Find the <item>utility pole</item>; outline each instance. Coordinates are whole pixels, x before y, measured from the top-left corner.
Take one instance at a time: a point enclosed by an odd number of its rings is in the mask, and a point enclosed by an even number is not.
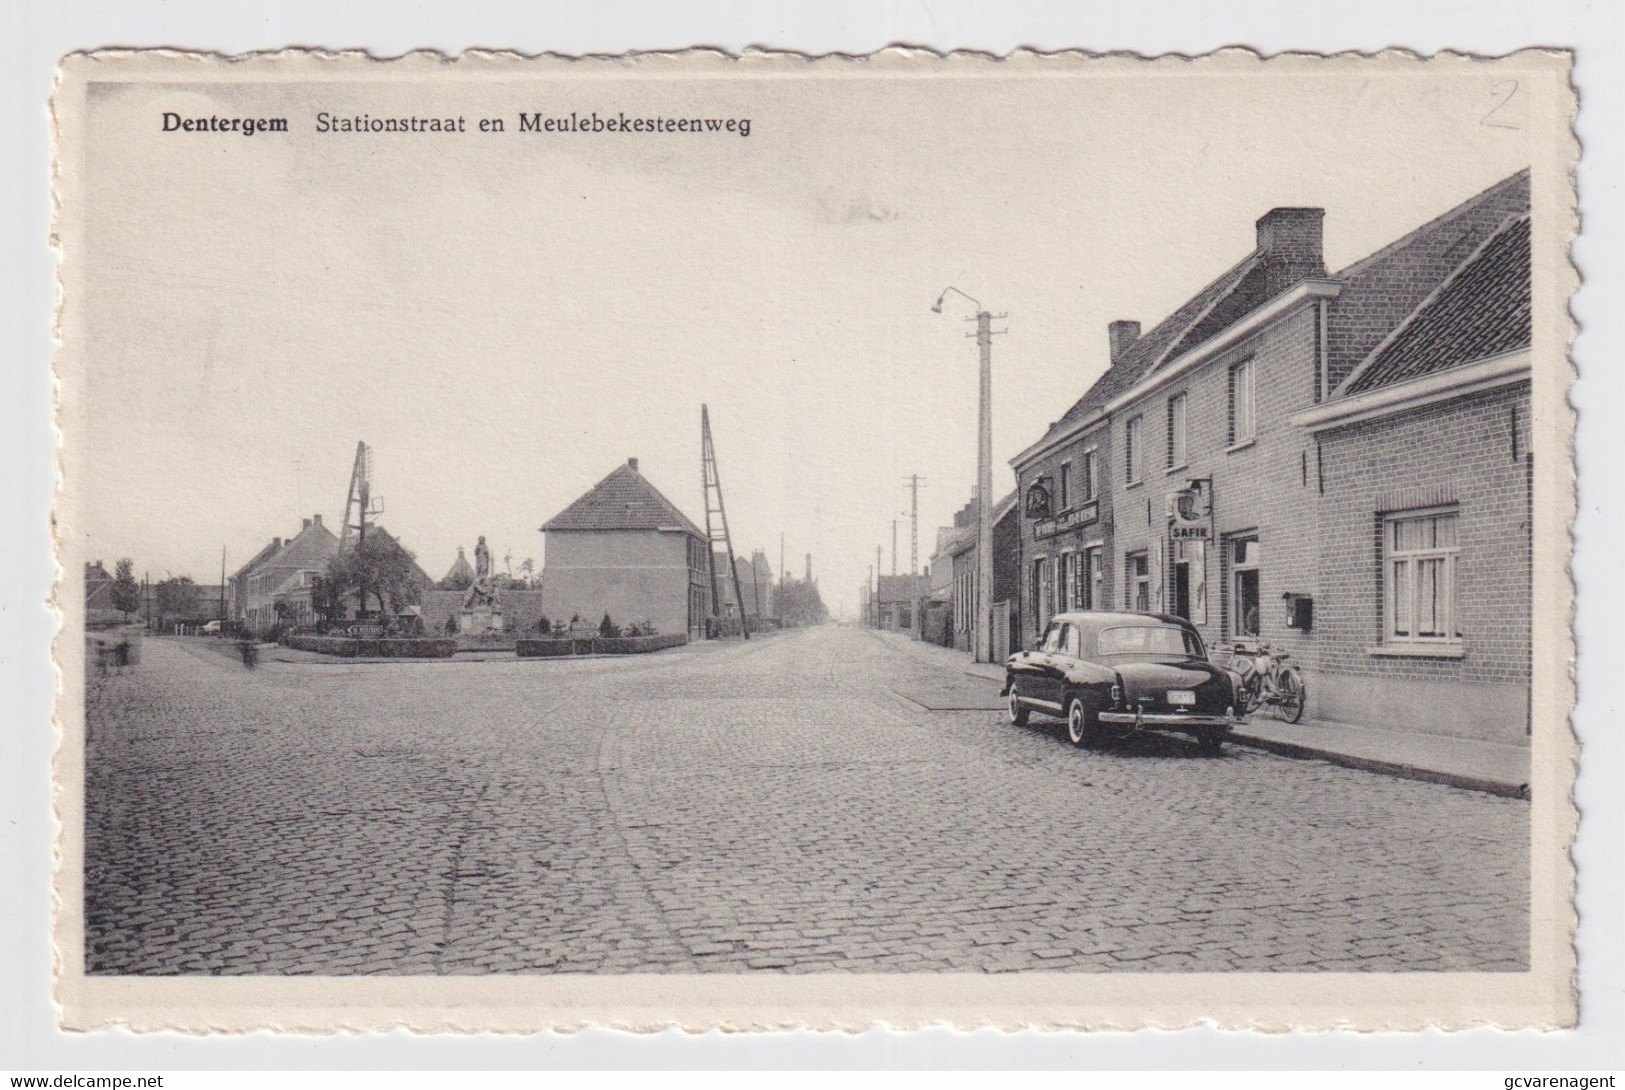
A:
[[[976,316],[979,353],[978,501],[978,531],[977,644],[976,661],[988,662],[992,660],[990,616],[992,585],[991,524],[992,483],[991,462],[991,315],[985,310],[979,310]]]
[[[875,550],[875,563],[873,568],[875,589],[874,598],[874,626],[880,628],[880,583],[882,568],[882,561],[883,547],[877,543]]]
[[[864,622],[874,628],[877,606],[874,596],[875,569],[871,564],[863,591],[862,613]]]
[[[977,300],[951,285],[944,291],[931,310],[940,314],[947,295],[951,292],[971,302],[977,308],[974,318],[977,328],[974,334],[979,350],[978,480],[977,485],[977,584],[974,591],[975,609],[975,662],[992,661],[991,630],[992,561],[991,549],[992,491],[991,442],[991,344],[993,315]]]
[[[910,575],[919,575],[918,554],[918,493],[925,479],[917,474],[911,474],[907,479],[911,494],[910,516],[911,534],[911,554]]]
[[[898,520],[894,518],[892,521],[892,555],[891,574],[895,577],[898,573]]]
[[[709,421],[708,406],[702,404],[702,471],[706,516],[706,530],[713,618],[720,619],[721,609],[715,559],[717,545],[722,545],[726,551],[734,596],[739,608],[742,638],[749,641],[749,625],[723,501],[720,480]],[[713,525],[712,514],[718,516],[720,526]]]
[[[220,637],[224,639],[226,624],[226,548],[223,544],[222,549],[220,589],[220,609],[219,616],[220,620],[219,633]]]

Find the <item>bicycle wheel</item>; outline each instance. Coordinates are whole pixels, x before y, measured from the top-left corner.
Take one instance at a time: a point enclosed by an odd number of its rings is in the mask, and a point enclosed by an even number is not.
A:
[[[1285,722],[1297,724],[1302,718],[1306,701],[1306,689],[1301,676],[1297,670],[1289,667],[1281,672],[1278,683],[1279,695],[1276,704],[1277,713]]]

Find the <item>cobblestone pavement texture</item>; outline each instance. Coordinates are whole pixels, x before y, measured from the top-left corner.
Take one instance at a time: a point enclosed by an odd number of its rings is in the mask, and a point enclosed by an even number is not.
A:
[[[140,670],[107,680],[87,709],[86,968],[95,974],[405,974],[707,972],[1522,970],[1528,967],[1528,803],[1234,748],[1209,759],[1180,739],[1141,738],[1098,751],[1073,749],[1048,720],[1017,728],[996,712],[929,712],[896,692],[982,684],[858,629],[833,626],[635,659],[315,665],[269,662],[251,672],[226,657],[168,640],[150,641]]]

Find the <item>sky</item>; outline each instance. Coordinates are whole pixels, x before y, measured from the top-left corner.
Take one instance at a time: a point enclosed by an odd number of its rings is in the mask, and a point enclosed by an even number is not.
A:
[[[228,572],[316,512],[339,524],[357,441],[372,447],[382,522],[436,579],[483,534],[501,563],[546,562],[539,526],[631,456],[652,483],[701,525],[700,405],[708,404],[735,552],[763,549],[777,571],[781,538],[794,573],[808,553],[830,606],[851,612],[879,545],[890,573],[893,519],[899,520],[898,571],[910,569],[907,476],[920,473],[920,562],[975,485],[977,364],[968,304],[929,308],[949,284],[1003,313],[993,351],[994,490],[1014,487],[1008,460],[1044,432],[1106,367],[1108,322],[1134,318],[1149,328],[1253,248],[1255,220],[1274,206],[1324,206],[1326,262],[1335,272],[1531,162],[1526,105],[1500,85],[1470,64],[1271,71],[1176,62],[1153,75],[1124,64],[1087,78],[970,74],[961,66],[914,78],[825,70],[801,78],[674,78],[657,66],[500,83],[95,84],[65,250],[64,337],[81,358],[60,391],[66,523],[89,559],[133,558],[137,572],[218,580],[223,549]],[[750,136],[519,134],[519,113],[750,117]],[[318,135],[317,112],[505,118],[503,134]],[[288,116],[290,133],[245,136],[159,132],[164,110],[188,116]]]

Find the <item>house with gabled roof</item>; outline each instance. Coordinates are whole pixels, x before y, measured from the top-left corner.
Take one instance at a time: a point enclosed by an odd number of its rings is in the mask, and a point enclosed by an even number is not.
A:
[[[607,613],[617,625],[648,620],[660,634],[687,633],[692,639],[701,636],[710,611],[708,547],[704,533],[639,472],[637,458],[629,459],[542,526],[545,554],[542,581],[544,606],[551,618],[563,620],[576,615],[595,624]]]
[[[308,621],[311,580],[339,550],[339,540],[323,523],[321,514],[304,519],[300,532],[287,540],[275,537],[232,575],[229,582],[228,596],[232,604],[232,619],[252,631],[265,632],[275,627],[279,622],[302,623]],[[284,617],[279,617],[275,607],[279,599],[284,602]],[[291,604],[300,615],[292,618],[286,614]]]
[[[1317,683],[1327,709],[1359,707],[1375,721],[1514,745],[1528,745],[1532,606],[1533,455],[1530,449],[1533,335],[1529,216],[1514,211],[1485,236],[1477,231],[1464,259],[1343,377],[1331,398],[1294,418],[1317,448],[1318,530]]]
[[[1191,619],[1212,647],[1260,638],[1288,651],[1307,674],[1311,717],[1517,742],[1526,718],[1529,646],[1528,429],[1531,287],[1528,261],[1530,175],[1512,175],[1349,267],[1329,274],[1322,259],[1322,209],[1278,207],[1256,221],[1256,247],[1147,333],[1131,322],[1111,323],[1109,369],[1013,463],[1022,499],[1024,642],[1031,647],[1059,610],[1117,608],[1165,611]]]

